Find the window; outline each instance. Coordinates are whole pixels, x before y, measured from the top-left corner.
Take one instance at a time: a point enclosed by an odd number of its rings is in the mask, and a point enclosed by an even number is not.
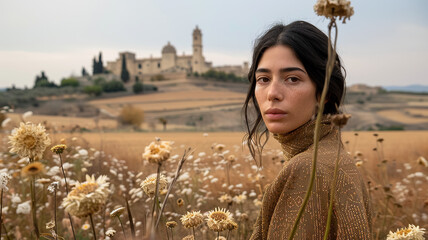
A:
[[[138,65],[139,70],[140,69],[142,68],[142,64],[140,62]]]
[[[162,67],[161,66],[161,65],[158,61],[158,68]]]

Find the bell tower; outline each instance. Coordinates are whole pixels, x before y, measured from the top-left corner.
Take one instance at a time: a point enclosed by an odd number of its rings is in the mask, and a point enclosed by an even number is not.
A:
[[[205,72],[205,60],[202,53],[203,46],[202,45],[202,34],[200,29],[199,29],[197,25],[192,34],[193,43],[192,47],[193,51],[192,60],[192,71],[195,72],[200,73],[198,74]]]

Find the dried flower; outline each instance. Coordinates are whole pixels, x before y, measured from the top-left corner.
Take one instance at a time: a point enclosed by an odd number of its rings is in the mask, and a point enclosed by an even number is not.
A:
[[[22,157],[27,157],[31,159],[36,160],[41,159],[45,150],[47,146],[51,144],[51,141],[48,136],[44,127],[39,124],[37,125],[29,123],[21,123],[19,128],[15,128],[12,132],[12,134],[9,138],[11,146],[10,152],[15,153]]]
[[[168,141],[160,141],[158,142],[154,142],[150,143],[150,145],[145,148],[145,151],[142,156],[143,158],[144,159],[151,163],[161,163],[169,158],[171,149],[170,142]]]
[[[408,224],[410,225],[406,228],[397,229],[397,231],[393,233],[394,232],[390,231],[387,237],[387,240],[423,240],[424,238],[423,236],[425,232],[424,230],[426,229],[422,228],[419,228],[419,226],[414,226],[416,225]]]
[[[46,223],[46,229],[49,230],[54,228],[55,227],[55,223],[54,220],[49,221],[51,222]]]
[[[236,161],[236,157],[234,155],[230,155],[227,157],[227,161],[230,163],[232,163]]]
[[[219,200],[221,203],[225,203],[224,202],[229,204],[229,202],[230,204],[233,200],[231,196],[227,194],[222,194],[224,195],[220,196]]]
[[[116,231],[112,229],[110,229],[106,231],[106,236],[111,237],[113,237],[116,233]]]
[[[177,205],[180,207],[184,205],[184,200],[182,198],[178,198],[180,199],[177,199]]]
[[[318,0],[314,6],[314,11],[320,16],[324,16],[327,18],[332,18],[339,17],[339,21],[343,19],[343,23],[345,23],[345,20],[350,18],[354,13],[353,7],[350,6],[350,1],[346,0]]]
[[[228,221],[231,217],[229,211],[225,209],[215,208],[216,209],[208,212],[207,224],[210,229],[216,232],[220,232],[226,230]]]
[[[120,207],[118,208],[117,208],[110,213],[110,217],[115,218],[113,217],[118,217],[125,211],[125,207]]]
[[[363,162],[364,161],[358,161],[354,164],[358,167],[362,166]]]
[[[95,180],[95,177],[93,176],[86,175],[86,182],[81,183],[77,182],[75,187],[73,189],[63,201],[62,205],[65,209],[68,212],[72,215],[82,218],[99,211],[106,202],[109,194],[111,190],[108,189],[109,185],[107,176],[102,175]]]
[[[45,172],[45,170],[44,165],[40,162],[37,161],[35,162],[30,163],[21,170],[21,175],[24,177],[36,176],[40,175]]]
[[[8,183],[11,178],[11,176],[6,172],[1,172],[0,175],[0,189],[3,189],[4,191],[8,191],[8,186],[7,188]]]
[[[222,152],[225,148],[225,145],[223,144],[218,144],[214,146],[214,150],[218,152]]]
[[[332,124],[340,128],[342,128],[346,125],[348,121],[351,117],[351,115],[349,114],[336,114],[332,116],[331,115],[331,120]]]
[[[184,240],[194,240],[194,236],[192,235],[188,235],[183,238],[181,239]]]
[[[170,221],[166,222],[166,227],[172,229],[176,227],[177,226],[177,222],[173,221]]]
[[[234,221],[231,219],[229,219],[226,224],[226,229],[230,231],[234,230],[238,228],[238,224]]]
[[[228,240],[223,236],[218,236],[220,237],[216,237],[215,240]]]
[[[417,160],[417,163],[425,167],[428,167],[428,162],[424,157],[420,156]]]
[[[244,203],[247,198],[245,194],[241,194],[236,196],[233,198],[233,201],[238,204],[240,204]]]
[[[54,193],[55,190],[59,188],[59,182],[55,181],[56,182],[53,182],[49,185],[47,189],[50,193]]]
[[[140,184],[141,187],[148,196],[152,197],[155,195],[156,187],[156,182],[157,174],[153,174],[149,176]],[[160,174],[159,179],[159,190],[162,190],[166,188],[168,184],[168,182],[166,178],[163,174]]]
[[[56,154],[62,154],[67,147],[65,144],[58,144],[60,145],[55,145],[55,146],[51,148],[51,151]]]
[[[22,213],[22,214],[26,215],[30,213],[31,208],[30,203],[30,201],[28,201],[18,204],[16,212],[18,214]]]
[[[191,228],[196,227],[203,223],[203,215],[199,212],[201,211],[194,211],[190,212],[187,212],[187,214],[183,215],[180,220],[185,228]]]

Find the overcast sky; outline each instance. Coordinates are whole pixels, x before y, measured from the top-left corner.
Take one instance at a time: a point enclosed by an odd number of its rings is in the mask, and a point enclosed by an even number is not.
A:
[[[315,14],[313,10],[314,0],[170,0],[149,1],[143,0],[76,0],[72,1],[52,0],[19,0],[15,1],[0,0],[0,87],[10,87],[13,83],[18,87],[33,87],[35,76],[44,70],[49,79],[59,83],[61,79],[72,74],[79,75],[83,66],[90,72],[92,68],[92,58],[101,51],[105,62],[115,60],[119,52],[127,50],[136,53],[137,58],[160,57],[162,48],[169,40],[176,48],[178,54],[191,54],[191,33],[197,24],[203,32],[204,57],[214,65],[237,64],[250,60],[254,39],[275,22],[289,23],[296,20],[303,20],[313,23],[326,33],[328,22]],[[388,85],[428,84],[428,0],[360,0],[351,2],[355,12],[354,16],[345,24],[338,24],[339,30],[338,49],[347,70],[347,84],[364,83],[372,86]]]

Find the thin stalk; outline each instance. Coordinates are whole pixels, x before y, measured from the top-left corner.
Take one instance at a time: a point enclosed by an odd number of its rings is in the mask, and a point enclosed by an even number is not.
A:
[[[4,228],[7,240],[11,240],[10,239],[8,235],[8,232],[3,222],[2,224],[3,229]]]
[[[167,239],[168,240],[169,240],[168,227],[166,231]]]
[[[335,191],[336,186],[338,171],[339,162],[340,156],[340,140],[341,132],[339,128],[338,135],[338,145],[337,156],[335,164],[334,175],[331,189],[331,193],[329,205],[328,215],[327,219],[327,223],[325,232],[324,236],[324,240],[327,240],[330,231],[332,215],[333,211],[333,202],[336,190]]]
[[[35,233],[38,239],[40,238],[40,234],[37,221],[37,218],[36,213],[37,215],[36,203],[35,184],[35,177],[33,176],[32,175],[30,183],[31,197],[31,208],[33,224]]]
[[[61,154],[57,154],[59,155],[61,167],[65,183],[66,190],[67,196],[69,193],[68,184],[66,178],[65,172],[63,166],[63,162]],[[74,230],[73,221],[71,216],[68,212],[68,217],[70,222],[71,228],[72,229],[73,239],[76,240],[75,232]]]
[[[195,230],[193,226],[192,229],[193,238],[196,239],[195,234]]]
[[[128,216],[130,224],[131,233],[132,239],[135,239],[136,236],[135,231],[133,220],[132,214],[130,208],[128,201],[129,200],[125,197],[126,204]]]
[[[166,195],[162,204],[156,223],[155,228],[157,228],[159,224],[161,217],[162,214],[166,205],[167,201],[171,191],[174,184],[177,180],[180,174],[180,172],[184,163],[189,155],[193,153],[194,152],[190,152],[191,149],[190,148],[186,150],[185,150],[181,160],[180,161],[177,167],[177,169],[174,177],[169,187]]]
[[[3,188],[1,189],[0,204],[0,224],[3,224],[2,217],[2,212],[3,200],[2,202],[3,196]],[[0,226],[0,238],[1,240],[2,229]]]
[[[221,239],[219,238],[220,236],[220,232],[218,232],[217,236],[217,240]]]
[[[92,214],[89,215],[90,219],[93,232],[94,239],[96,240],[97,239],[96,235],[95,226],[93,220]]]
[[[314,182],[316,174],[316,167],[320,134],[321,119],[323,114],[324,109],[324,105],[329,84],[331,75],[333,68],[336,56],[335,51],[332,50],[331,41],[331,30],[334,25],[336,31],[336,35],[334,43],[334,49],[336,49],[337,33],[337,27],[333,18],[329,25],[328,51],[328,58],[327,62],[325,80],[324,85],[319,104],[315,126],[314,135],[314,146],[312,166],[312,170],[308,187],[304,200],[300,208],[292,229],[288,238],[289,240],[293,239],[293,238],[296,233],[299,222],[302,215],[305,209],[311,195]]]
[[[120,223],[123,233],[125,239],[127,239],[124,228],[122,222],[120,218],[120,216],[117,216],[118,219]]]
[[[228,240],[229,239],[230,231],[231,233],[230,229],[227,234],[226,240]]]
[[[154,214],[156,209],[156,204],[159,200],[158,199],[159,183],[160,175],[161,163],[158,163],[157,174],[156,180],[156,184],[154,200],[153,205],[151,217],[153,221],[154,218]],[[154,221],[151,222],[154,223]]]
[[[57,239],[58,234],[57,219],[56,213],[57,207],[56,198],[57,194],[57,190],[55,186],[54,189],[54,216],[55,232],[55,239]]]

